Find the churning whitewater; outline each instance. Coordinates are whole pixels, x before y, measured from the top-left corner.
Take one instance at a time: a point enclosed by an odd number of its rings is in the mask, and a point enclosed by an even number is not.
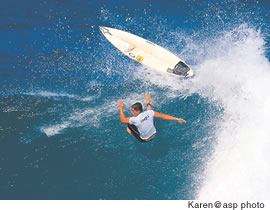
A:
[[[265,43],[262,34],[246,24],[243,24],[238,27],[230,31],[226,31],[223,35],[211,41],[207,40],[201,44],[204,48],[206,56],[204,61],[196,66],[196,76],[191,80],[180,83],[174,80],[176,78],[163,79],[158,76],[147,76],[147,79],[162,87],[168,87],[172,90],[176,91],[178,90],[187,97],[188,95],[197,94],[215,104],[222,110],[222,118],[216,118],[214,117],[207,122],[216,129],[213,133],[215,147],[208,153],[212,154],[206,158],[202,168],[203,174],[196,178],[200,183],[197,192],[196,199],[269,199],[269,193],[270,183],[269,179],[270,173],[270,156],[268,150],[270,143],[270,130],[267,128],[270,123],[270,113],[269,109],[270,103],[269,95],[270,83],[270,62],[265,56]],[[171,91],[172,97],[179,97]],[[194,43],[190,46],[194,47]]]
[[[270,103],[269,95],[270,83],[270,65],[269,61],[265,56],[265,44],[262,35],[258,32],[246,25],[242,25],[233,31],[227,32],[210,48],[210,56],[201,64],[198,67],[197,77],[193,81],[194,91],[214,102],[219,104],[224,110],[222,120],[216,122],[219,128],[215,131],[216,141],[216,145],[210,158],[205,164],[203,181],[197,195],[197,199],[269,199],[269,193],[270,183],[269,179],[270,171],[270,156],[268,151],[270,135],[269,129],[267,128],[270,123],[270,113],[269,109]]]

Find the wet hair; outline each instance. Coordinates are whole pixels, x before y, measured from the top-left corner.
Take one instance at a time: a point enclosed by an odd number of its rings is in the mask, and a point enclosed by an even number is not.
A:
[[[138,102],[136,103],[131,106],[135,111],[139,111],[142,112],[143,110],[142,104]]]

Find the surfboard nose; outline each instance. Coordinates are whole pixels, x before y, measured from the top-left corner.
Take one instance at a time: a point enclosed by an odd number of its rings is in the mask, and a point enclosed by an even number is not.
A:
[[[111,35],[109,28],[103,26],[99,26],[100,31],[105,35],[106,33]]]
[[[104,27],[105,26],[98,26],[100,31],[102,32],[102,31]]]

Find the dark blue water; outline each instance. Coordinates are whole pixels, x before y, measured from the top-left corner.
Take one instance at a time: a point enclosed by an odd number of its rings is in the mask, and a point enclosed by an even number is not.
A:
[[[227,199],[231,194],[234,198],[251,199],[270,198],[267,188],[249,184],[245,180],[259,180],[259,186],[269,186],[269,171],[267,167],[270,157],[259,149],[270,145],[267,140],[269,136],[265,129],[268,102],[270,43],[269,12],[270,4],[266,1],[207,1],[199,2],[191,0],[180,1],[92,1],[30,0],[22,1],[10,0],[1,2],[0,9],[0,188],[0,199],[185,199],[212,198],[214,194]],[[195,72],[195,78],[183,79],[169,75],[162,75],[135,62],[124,56],[108,42],[98,29],[99,25],[125,30],[150,40],[170,50],[190,64]],[[139,100],[145,106],[144,94],[146,91],[152,96],[153,110],[183,118],[187,121],[186,125],[172,121],[156,120],[158,133],[154,141],[143,145],[126,132],[126,127],[119,122],[118,100],[124,99],[126,116],[131,116],[130,106]],[[255,148],[250,139],[254,134],[258,139],[257,150],[265,154],[254,160],[263,163],[255,169],[262,172],[259,178],[254,170],[248,178],[242,175],[253,160],[245,159],[245,151],[237,150],[243,147],[242,140],[246,140],[245,145]],[[245,189],[255,193],[243,194],[232,188],[225,193],[216,189],[217,181],[224,183],[235,184],[235,189]],[[244,166],[234,173],[236,178],[230,179],[227,171],[221,173],[220,168],[216,167],[217,163],[229,169],[237,164]],[[263,125],[250,126],[243,123],[247,118],[252,117],[255,112]],[[227,156],[244,158],[233,163],[227,161]],[[243,136],[242,130],[249,131],[252,126],[252,133]],[[240,176],[243,183],[237,181]]]

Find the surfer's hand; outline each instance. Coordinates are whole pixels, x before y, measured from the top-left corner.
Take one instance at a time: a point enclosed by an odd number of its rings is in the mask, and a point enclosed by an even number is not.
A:
[[[146,102],[147,104],[151,104],[151,102],[150,95],[147,93],[145,93]]]
[[[123,101],[121,99],[119,102],[119,108],[122,109],[123,109],[124,105]]]
[[[185,123],[187,122],[183,119],[179,118],[177,121],[180,123]]]

